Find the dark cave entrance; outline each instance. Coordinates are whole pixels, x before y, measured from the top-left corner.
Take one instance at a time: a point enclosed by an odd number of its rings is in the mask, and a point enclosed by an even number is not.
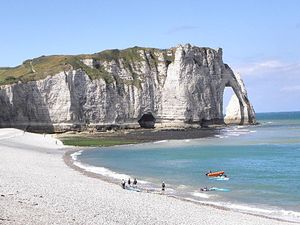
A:
[[[143,114],[139,121],[138,122],[142,128],[154,128],[155,123],[156,119],[155,118],[152,114],[153,113],[148,112],[150,113]]]

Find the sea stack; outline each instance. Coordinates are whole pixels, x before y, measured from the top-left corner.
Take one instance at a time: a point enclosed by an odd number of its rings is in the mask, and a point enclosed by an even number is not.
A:
[[[237,114],[237,119],[228,120],[229,123],[250,124],[255,124],[255,113],[247,95],[245,87],[239,76],[234,73],[228,65],[223,63],[222,56],[222,49],[214,49],[187,44],[168,49],[162,49],[135,47],[122,50],[107,50],[99,53],[73,56],[63,55],[45,56],[25,61],[22,65],[12,68],[0,68],[0,127],[13,127],[38,131],[58,132],[72,130],[83,130],[88,129],[103,130],[113,127],[176,127],[203,126],[224,124],[223,107],[223,96],[225,87],[231,87],[238,99],[236,107],[240,110]]]

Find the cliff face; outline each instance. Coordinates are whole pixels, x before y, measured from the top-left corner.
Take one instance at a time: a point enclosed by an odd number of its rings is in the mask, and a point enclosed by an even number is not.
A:
[[[0,86],[0,127],[17,127],[57,131],[73,129],[83,129],[87,127],[99,129],[110,126],[117,126],[138,127],[139,123],[143,126],[174,126],[204,125],[223,123],[223,93],[226,86],[232,87],[239,101],[239,105],[243,109],[240,124],[250,124],[255,123],[255,114],[242,85],[229,66],[222,62],[222,49],[215,50],[208,48],[201,48],[187,44],[166,50],[139,48],[134,48],[121,51],[117,50],[90,55],[77,56],[76,61],[68,56],[64,58],[63,64],[61,63],[52,70],[54,74],[50,74],[40,63],[46,59],[37,59],[29,62],[31,78],[37,73],[43,77],[39,80],[24,81]],[[24,75],[15,78],[12,70],[10,78],[14,80],[24,78]],[[11,71],[5,71],[7,75]]]

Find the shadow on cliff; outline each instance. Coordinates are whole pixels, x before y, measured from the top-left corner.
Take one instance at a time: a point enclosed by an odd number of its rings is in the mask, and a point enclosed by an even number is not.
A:
[[[12,104],[10,102],[9,96],[7,94],[7,90],[3,88],[0,87],[0,128],[12,127],[11,126],[12,119],[11,115],[13,114],[12,108]]]
[[[66,73],[66,80],[70,94],[70,113],[72,125],[71,129],[79,131],[80,130],[89,123],[89,119],[86,115],[86,109],[83,107],[86,103],[87,99],[86,95],[87,85],[87,81],[88,77],[84,76],[84,75],[83,71],[79,70],[74,74],[70,73],[68,76]]]
[[[54,131],[53,123],[52,123],[47,105],[36,83],[37,82],[29,82],[25,84],[16,84],[11,87],[11,103],[9,100],[9,96],[3,96],[3,98],[0,102],[1,112],[6,111],[6,112],[0,115],[0,127],[5,127],[16,128],[32,132],[45,133],[53,133]]]

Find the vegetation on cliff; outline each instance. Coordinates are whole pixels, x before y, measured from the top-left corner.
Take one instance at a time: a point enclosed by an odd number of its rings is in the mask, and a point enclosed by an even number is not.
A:
[[[25,83],[31,81],[41,80],[48,76],[52,76],[63,71],[67,72],[73,69],[85,71],[91,79],[103,79],[108,83],[115,82],[121,82],[138,86],[140,85],[139,73],[138,72],[139,68],[135,67],[141,62],[146,61],[151,66],[157,66],[159,60],[157,55],[163,55],[164,62],[167,65],[174,61],[174,53],[172,49],[168,50],[163,50],[151,48],[134,47],[122,50],[115,49],[111,50],[107,50],[93,54],[86,54],[73,56],[71,55],[60,55],[44,56],[24,61],[21,65],[14,67],[4,67],[0,68],[0,85],[11,84],[19,82]],[[109,73],[103,64],[113,62],[117,64],[122,63],[124,67],[132,76],[132,80],[127,80],[125,81],[111,73]],[[86,65],[82,60],[89,59],[93,60],[93,65],[91,66]]]

